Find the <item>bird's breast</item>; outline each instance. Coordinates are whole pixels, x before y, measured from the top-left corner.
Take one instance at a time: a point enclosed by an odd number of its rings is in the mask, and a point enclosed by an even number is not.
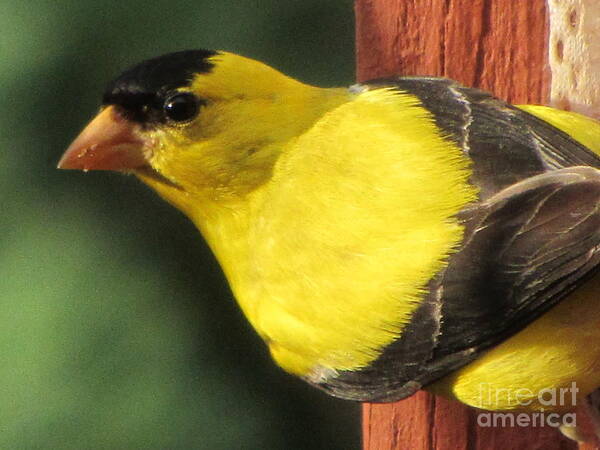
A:
[[[267,342],[276,361],[289,372],[306,376],[316,370],[353,370],[368,365],[398,336],[421,300],[427,283],[444,265],[449,254],[462,238],[463,228],[456,218],[458,211],[476,197],[476,189],[468,184],[468,162],[461,149],[441,136],[423,108],[417,106],[415,100],[387,91],[366,93],[328,113],[284,150],[274,169],[273,178],[256,199],[247,215],[247,228],[238,234],[236,250],[229,241],[214,247],[239,302],[252,324]]]

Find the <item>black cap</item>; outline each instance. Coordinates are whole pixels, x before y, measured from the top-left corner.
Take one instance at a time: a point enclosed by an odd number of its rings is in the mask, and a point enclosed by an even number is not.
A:
[[[143,123],[162,122],[162,107],[165,101],[176,89],[188,86],[197,73],[209,73],[213,66],[207,59],[218,53],[214,51],[201,49],[176,52],[146,60],[127,70],[107,85],[102,101],[104,105],[116,105],[127,118]]]

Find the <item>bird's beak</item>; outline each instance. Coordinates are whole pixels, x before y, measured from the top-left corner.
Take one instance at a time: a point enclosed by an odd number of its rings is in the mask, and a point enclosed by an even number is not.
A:
[[[145,155],[150,145],[150,140],[142,136],[139,125],[127,120],[118,113],[112,105],[105,108],[92,120],[72,143],[63,155],[58,164],[58,168],[63,169],[98,170],[106,170],[127,171],[149,165]]]

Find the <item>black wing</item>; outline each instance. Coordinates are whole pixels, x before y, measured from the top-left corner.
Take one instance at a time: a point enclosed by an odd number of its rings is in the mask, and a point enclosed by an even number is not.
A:
[[[335,395],[356,400],[389,401],[400,399],[471,361],[482,351],[514,334],[558,302],[595,272],[600,261],[600,171],[586,167],[574,167],[547,173],[530,178],[502,191],[474,209],[464,212],[468,236],[461,249],[450,260],[446,269],[430,282],[428,294],[404,330],[402,336],[391,344],[372,365],[360,371],[341,373],[318,386]]]

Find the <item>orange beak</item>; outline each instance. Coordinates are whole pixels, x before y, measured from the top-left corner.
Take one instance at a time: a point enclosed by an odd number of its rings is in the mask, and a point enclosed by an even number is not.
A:
[[[129,171],[149,164],[144,154],[151,144],[149,139],[142,136],[138,125],[122,117],[112,105],[104,109],[92,120],[72,143],[63,155],[58,164],[58,168],[65,169]]]

